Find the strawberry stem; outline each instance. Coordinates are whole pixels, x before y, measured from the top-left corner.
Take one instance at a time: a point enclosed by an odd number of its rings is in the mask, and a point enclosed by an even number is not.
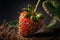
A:
[[[35,7],[34,12],[35,14],[37,9],[37,8],[39,4],[40,0],[38,0],[38,1]]]

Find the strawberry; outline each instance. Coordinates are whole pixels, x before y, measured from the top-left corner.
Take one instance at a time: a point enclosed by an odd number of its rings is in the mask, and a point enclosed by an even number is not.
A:
[[[36,29],[36,27],[34,27],[39,25],[35,23],[37,22],[31,23],[33,22],[29,19],[31,18],[23,18],[25,19],[21,19],[25,21],[21,21],[19,26],[20,26],[19,30],[20,29],[22,30],[20,31],[23,36],[24,34],[24,36],[29,34],[30,32],[30,34],[35,31],[33,29],[37,30]]]
[[[27,13],[27,11],[25,11],[21,13],[19,18],[21,22],[22,19],[24,19],[24,17]]]
[[[24,37],[32,34],[38,30],[42,27],[44,22],[43,21],[42,14],[34,14],[33,10],[31,6],[27,7],[29,8],[24,9],[24,11],[20,13],[19,20],[19,32],[23,37],[24,35]]]

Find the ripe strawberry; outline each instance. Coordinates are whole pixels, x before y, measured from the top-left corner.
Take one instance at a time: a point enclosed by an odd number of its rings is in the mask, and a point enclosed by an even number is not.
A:
[[[31,18],[25,18],[21,20],[24,20],[22,21],[21,21],[19,27],[20,25],[19,30],[20,28],[20,34],[21,32],[22,36],[25,36],[32,33],[33,32],[35,32],[33,31],[37,29],[36,26],[38,27],[38,24],[34,23],[36,22],[32,23],[33,22],[29,19]]]
[[[32,14],[35,12],[31,12],[34,10],[30,8],[32,7],[27,7],[31,9],[27,11],[26,10],[21,13],[19,17],[19,33],[23,36],[27,36],[32,34],[42,27],[43,25],[43,19],[41,17],[43,16],[40,14],[36,14],[38,15]]]
[[[25,11],[21,13],[19,18],[20,20],[21,22],[23,18],[24,20],[24,16],[27,14],[27,11]]]

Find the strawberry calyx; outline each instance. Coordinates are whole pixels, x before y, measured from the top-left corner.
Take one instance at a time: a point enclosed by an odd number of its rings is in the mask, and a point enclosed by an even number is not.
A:
[[[30,17],[31,15],[32,14],[28,13],[23,17],[27,18],[25,17]]]
[[[43,15],[40,13],[39,12],[36,16],[36,21],[39,23],[42,18],[43,20]]]
[[[43,18],[43,15],[40,13],[39,12],[36,16],[37,19],[39,19]]]
[[[35,22],[36,18],[36,16],[35,15],[31,15],[30,19],[31,19],[32,22]]]
[[[25,8],[23,8],[23,11],[27,11],[28,13],[32,14],[34,9],[32,5],[28,4],[29,5]]]
[[[35,14],[34,9],[32,6],[32,5],[29,4],[28,7],[23,9],[25,11],[27,11],[27,14],[23,17],[28,18],[29,17],[33,24],[36,20],[37,23],[39,23],[40,19],[44,17],[43,16],[41,13],[36,12]]]

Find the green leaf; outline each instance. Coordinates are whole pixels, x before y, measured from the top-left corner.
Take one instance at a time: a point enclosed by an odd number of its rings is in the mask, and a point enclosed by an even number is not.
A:
[[[60,19],[60,3],[56,2],[58,1],[53,1],[51,0],[49,3],[48,0],[45,4],[51,13],[54,13],[52,14]]]
[[[57,0],[52,0],[50,1],[52,5],[56,8],[58,7],[59,3],[58,4]]]
[[[55,16],[59,18],[60,20],[60,5],[55,9],[54,13],[55,11],[54,16]]]
[[[54,24],[58,21],[54,19],[50,22],[50,23],[47,28],[52,27],[50,26],[56,25]]]
[[[55,25],[57,21],[56,19],[53,19],[48,26],[47,26],[44,28],[50,29],[54,29],[55,28],[54,24]]]
[[[56,0],[52,0],[50,1],[53,6],[55,7],[54,12],[54,16],[58,17],[60,20],[60,3]],[[51,7],[50,7],[51,9],[53,8]]]
[[[12,20],[14,21],[10,21],[8,24],[9,27],[14,28],[18,28],[18,20]]]
[[[31,6],[29,3],[27,7],[22,9],[22,10],[26,11],[30,13],[34,12],[32,11],[34,10],[32,4]]]
[[[55,7],[51,4],[52,3],[47,1],[45,4],[49,10],[50,12],[54,13]]]
[[[23,17],[27,18],[25,17],[30,17],[31,15],[32,14],[28,13]]]

